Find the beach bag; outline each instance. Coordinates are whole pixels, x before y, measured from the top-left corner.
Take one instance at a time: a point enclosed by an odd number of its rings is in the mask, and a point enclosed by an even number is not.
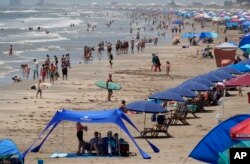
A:
[[[156,122],[156,114],[152,114],[151,119],[152,122]]]

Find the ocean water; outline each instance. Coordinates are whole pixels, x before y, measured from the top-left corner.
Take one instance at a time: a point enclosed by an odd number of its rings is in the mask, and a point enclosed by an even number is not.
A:
[[[130,34],[131,10],[121,10],[98,8],[84,8],[73,6],[58,7],[52,6],[53,7],[46,6],[46,8],[37,8],[39,7],[12,9],[4,8],[0,9],[0,85],[12,82],[11,78],[15,75],[21,76],[20,65],[23,64],[30,64],[32,67],[32,62],[35,57],[40,62],[44,60],[48,53],[53,60],[53,56],[57,55],[59,61],[62,54],[70,53],[72,63],[77,64],[79,60],[83,62],[83,48],[85,45],[90,46],[97,46],[100,41],[104,41],[112,42],[114,44],[117,40],[128,41],[137,34],[136,23],[132,25],[134,33]],[[146,27],[146,31],[140,31],[141,36],[152,37],[156,35],[157,31],[151,32],[149,29],[149,23],[142,20],[138,20],[138,27]],[[87,24],[96,25],[97,27],[94,32],[91,29],[87,32]],[[10,46],[13,45],[14,56],[8,56]],[[115,20],[109,29],[106,24],[111,20]],[[96,60],[96,51],[92,54]],[[41,27],[41,31],[38,31],[37,27]],[[45,33],[45,30],[49,31],[49,35]],[[74,27],[70,27],[70,24],[74,24]],[[29,28],[33,28],[33,30],[29,32]],[[164,40],[168,40],[171,38],[164,38]]]

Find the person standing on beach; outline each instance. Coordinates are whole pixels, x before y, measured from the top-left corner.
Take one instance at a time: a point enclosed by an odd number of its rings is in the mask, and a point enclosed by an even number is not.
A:
[[[38,94],[40,93],[40,98],[42,98],[42,94],[41,85],[42,80],[40,79],[39,78],[37,91],[36,98],[38,98]]]
[[[67,81],[68,67],[66,63],[66,61],[64,61],[61,65],[63,78],[63,81],[65,76]]]
[[[86,131],[87,131],[88,127],[86,126],[84,126],[79,122],[76,123],[77,137],[79,142],[78,147],[77,155],[80,155],[85,153],[85,147],[86,143],[83,139],[83,130]],[[81,150],[82,148],[82,152]]]
[[[54,55],[54,58],[56,67],[58,67],[58,59],[56,55]]]
[[[166,63],[166,76],[167,78],[170,77],[173,81],[173,78],[170,74],[170,62],[168,60]]]
[[[14,46],[10,45],[9,54],[9,56],[12,56],[13,54],[13,47]]]
[[[113,93],[113,91],[112,90],[108,88],[108,84],[110,82],[112,82],[112,74],[109,74],[108,78],[106,82],[107,89],[108,89],[108,101],[111,101],[111,97]]]
[[[131,40],[131,54],[134,54],[134,48],[135,42],[133,38]]]
[[[36,77],[38,80],[39,74],[38,73],[39,69],[39,65],[36,59],[32,60],[34,61],[33,74],[33,78],[35,81]]]
[[[113,55],[111,54],[110,53],[109,58],[110,67],[112,70],[113,60]]]

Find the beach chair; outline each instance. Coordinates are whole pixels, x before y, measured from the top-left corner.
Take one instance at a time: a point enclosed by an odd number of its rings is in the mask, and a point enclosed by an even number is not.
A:
[[[197,107],[196,105],[187,105],[188,111],[188,113],[190,113],[195,117],[193,118],[198,118],[195,113],[196,113]]]
[[[161,133],[163,133],[168,137],[172,137],[172,136],[168,131],[168,129],[171,123],[172,123],[172,119],[167,119],[163,122],[165,123],[153,125],[153,127],[151,128],[144,128],[144,129],[141,133],[141,137],[146,137],[155,138],[159,137],[160,132]],[[148,134],[150,135],[147,135]]]
[[[169,119],[173,120],[171,122],[172,125],[177,125],[178,122],[180,122],[184,125],[189,125],[189,124],[186,120],[188,112],[187,110],[174,110]]]

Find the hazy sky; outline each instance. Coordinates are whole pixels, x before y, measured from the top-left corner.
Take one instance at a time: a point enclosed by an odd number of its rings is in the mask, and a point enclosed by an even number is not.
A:
[[[165,4],[170,1],[168,0],[45,0],[45,4],[46,2],[49,3],[82,3],[86,4],[89,3],[89,4],[93,2],[102,3],[116,2],[120,2],[125,3],[123,2],[135,4],[136,3],[158,3]],[[21,0],[23,5],[35,5],[38,1],[39,0]],[[206,3],[206,1],[196,0],[175,0],[175,2],[180,3],[186,3],[197,2],[201,2]],[[8,5],[9,1],[10,0],[0,0],[0,6],[3,5]],[[210,0],[207,2],[211,2],[222,3],[226,0]]]

